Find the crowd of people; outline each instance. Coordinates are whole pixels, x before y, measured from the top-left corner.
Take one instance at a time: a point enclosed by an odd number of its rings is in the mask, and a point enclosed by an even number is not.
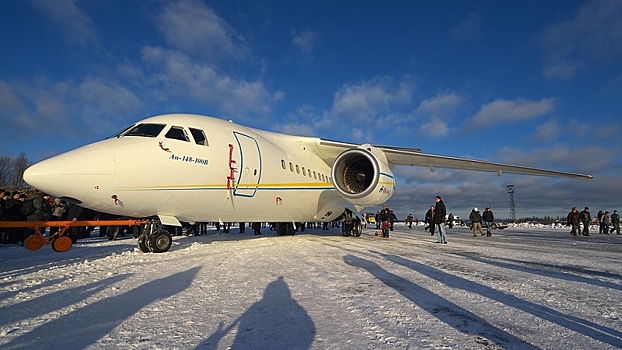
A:
[[[590,236],[589,228],[593,221],[588,207],[586,207],[580,213],[576,207],[573,207],[567,217],[567,225],[572,227],[570,234],[573,236],[581,235],[586,236]],[[613,234],[614,232],[618,235],[621,235],[620,228],[620,218],[617,210],[614,210],[612,214],[608,211],[599,210],[597,217],[599,230],[599,234]],[[582,231],[579,225],[583,226]]]
[[[123,219],[117,216],[93,211],[61,200],[35,190],[30,193],[15,191],[6,191],[0,187],[0,221],[55,221]],[[437,243],[447,244],[447,240],[445,224],[452,226],[454,219],[452,213],[446,214],[446,207],[440,196],[435,196],[435,205],[431,205],[424,218],[425,230],[429,230],[431,236],[437,235]],[[476,206],[469,215],[473,236],[492,236],[494,217],[492,210],[489,205],[481,214]],[[587,206],[580,213],[577,208],[573,207],[567,217],[567,225],[571,227],[571,236],[590,236],[589,226],[594,222]],[[600,210],[597,215],[599,234],[620,234],[620,218],[616,209],[611,215],[609,211]],[[394,212],[385,203],[375,216],[376,229],[381,230],[383,237],[388,238],[398,220]],[[0,228],[0,244],[23,244],[24,240],[35,231],[30,228]],[[229,233],[233,223],[200,223],[190,222],[183,224],[186,228],[185,235],[199,235],[207,233],[207,224],[215,226],[217,232]],[[127,235],[137,236],[137,232],[129,226],[110,226],[100,228],[100,236],[115,239]],[[89,237],[96,227],[71,227],[67,232],[74,243],[79,239]],[[331,227],[339,227],[340,223],[310,223],[296,223],[295,231],[304,231],[306,227],[327,230]],[[261,229],[269,226],[270,230],[276,230],[277,223],[266,223],[252,222],[248,224],[255,235],[261,235]],[[417,226],[419,221],[411,214],[404,220],[410,229],[413,223]],[[172,235],[181,235],[183,231],[179,228],[168,228]],[[245,233],[247,223],[239,222],[239,233]],[[60,228],[50,226],[49,235],[56,233]]]

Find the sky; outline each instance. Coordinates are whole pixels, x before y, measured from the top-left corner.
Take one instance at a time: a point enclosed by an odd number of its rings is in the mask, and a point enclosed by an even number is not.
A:
[[[421,218],[436,194],[442,196],[449,210],[466,217],[473,206],[491,206],[500,218],[510,217],[508,185],[514,185],[516,217],[567,215],[572,206],[611,211],[620,205],[622,164],[618,151],[621,145],[622,75],[622,2],[615,0],[587,1],[534,1],[523,3],[488,1],[383,2],[283,1],[205,1],[37,0],[0,2],[0,135],[0,156],[15,156],[23,152],[34,162],[104,138],[147,116],[177,112],[211,115],[260,129],[350,142],[421,148],[424,152],[524,165],[594,175],[594,180],[573,180],[442,170],[432,173],[426,168],[395,168],[398,192],[388,203],[403,218],[409,213]]]

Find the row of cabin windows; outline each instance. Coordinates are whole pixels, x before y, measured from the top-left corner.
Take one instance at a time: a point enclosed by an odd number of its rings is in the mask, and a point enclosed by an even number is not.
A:
[[[303,176],[307,176],[311,178],[325,182],[332,183],[330,176],[325,176],[324,174],[316,173],[317,172],[310,169],[306,169],[303,165],[301,168],[298,164],[295,165],[291,162],[289,162],[289,168],[291,172],[295,171],[298,175],[302,173]],[[286,161],[282,159],[281,161],[282,167],[285,171],[287,169],[287,165]]]

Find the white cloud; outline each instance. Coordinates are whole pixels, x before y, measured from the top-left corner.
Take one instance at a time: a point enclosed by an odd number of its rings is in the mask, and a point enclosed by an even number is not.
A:
[[[23,106],[19,98],[12,89],[9,83],[3,80],[0,80],[0,106],[3,106],[0,110],[0,115],[6,114],[7,119],[9,114],[13,113],[18,110]],[[2,118],[4,120],[6,119]]]
[[[474,41],[480,38],[482,33],[481,24],[482,17],[481,13],[475,12],[471,12],[469,16],[461,21],[453,27],[451,31],[451,35],[455,40],[462,41]]]
[[[99,42],[93,21],[88,15],[77,6],[78,0],[57,0],[53,1],[43,0],[29,0],[31,6],[40,11],[45,15],[63,31],[68,38],[69,42],[76,43],[81,46],[86,46],[91,43],[99,47]]]
[[[319,35],[313,31],[307,29],[300,32],[292,31],[292,43],[301,53],[305,57],[309,58],[313,56],[313,51],[319,40]]]
[[[536,127],[536,138],[540,140],[546,141],[550,141],[558,137],[562,128],[559,122],[555,119],[552,119]]]
[[[156,18],[157,25],[169,45],[188,54],[196,54],[204,60],[212,61],[216,59],[230,58],[238,60],[243,60],[249,55],[250,51],[245,41],[228,23],[218,16],[212,8],[197,0],[181,0],[167,3]]]
[[[470,128],[477,128],[486,127],[497,124],[506,123],[512,123],[520,121],[532,119],[549,113],[555,109],[555,98],[546,98],[536,101],[520,98],[513,100],[498,99],[492,102],[482,105],[480,109],[475,116],[466,121],[465,127]]]
[[[392,77],[384,76],[379,76],[367,81],[356,84],[344,84],[335,94],[331,115],[351,118],[357,121],[367,121],[371,118],[377,117],[388,110],[392,107],[411,103],[411,96],[414,89],[414,85],[409,77],[404,77],[397,85]]]
[[[171,96],[175,96],[191,100],[197,103],[215,106],[226,112],[234,113],[267,114],[272,111],[272,104],[283,99],[284,95],[281,91],[273,92],[260,80],[255,81],[237,80],[230,76],[220,73],[212,66],[199,63],[181,52],[168,50],[158,47],[145,47],[142,51],[142,58],[154,72],[149,77],[151,84],[155,84],[157,90],[166,87],[167,91]]]
[[[289,123],[276,125],[275,129],[279,130],[279,132],[287,134],[305,136],[314,136],[314,131],[313,127],[307,124],[298,122],[293,122]]]
[[[462,103],[463,102],[463,98],[457,94],[453,93],[441,93],[434,97],[425,100],[419,105],[415,111],[417,115],[429,116],[435,118],[451,116]]]
[[[576,75],[580,70],[597,65],[619,62],[622,57],[622,2],[618,0],[594,0],[588,2],[578,10],[573,18],[553,25],[544,32],[542,41],[545,63],[544,77],[551,79],[569,79]]]
[[[600,172],[608,168],[611,164],[611,160],[615,158],[615,151],[610,149],[596,146],[574,147],[559,144],[546,148],[537,149],[527,152],[519,149],[508,147],[502,148],[499,153],[502,162],[514,164],[552,169],[559,169],[563,171],[582,172],[589,174]]]
[[[419,135],[426,136],[432,138],[438,138],[446,136],[449,134],[450,130],[446,122],[437,118],[434,118],[429,121],[424,123],[420,126],[417,131]]]
[[[116,81],[105,81],[98,79],[87,79],[77,84],[71,81],[59,82],[52,82],[45,78],[40,78],[33,82],[23,81],[4,85],[3,91],[10,91],[10,95],[18,99],[17,108],[4,119],[9,126],[18,133],[26,135],[35,135],[41,133],[41,125],[46,125],[47,132],[55,135],[72,137],[90,132],[94,134],[98,133],[115,131],[118,127],[115,122],[127,123],[126,119],[142,107],[138,98],[131,92]]]

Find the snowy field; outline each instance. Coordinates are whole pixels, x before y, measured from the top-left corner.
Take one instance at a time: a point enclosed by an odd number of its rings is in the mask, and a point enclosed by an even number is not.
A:
[[[134,238],[112,241],[96,237],[80,242],[65,253],[56,253],[49,246],[32,253],[14,245],[0,247],[0,349],[613,349],[622,348],[622,236],[593,234],[589,237],[570,237],[568,228],[514,227],[494,232],[493,237],[474,237],[467,228],[458,227],[448,231],[448,245],[439,244],[420,226],[409,229],[399,223],[389,239],[374,236],[373,230],[366,229],[360,238],[342,237],[339,230],[310,230],[292,237],[279,237],[263,228],[264,236],[242,235],[234,227],[228,235],[214,233],[192,237],[176,237],[171,251],[161,254],[143,254],[136,250]]]

